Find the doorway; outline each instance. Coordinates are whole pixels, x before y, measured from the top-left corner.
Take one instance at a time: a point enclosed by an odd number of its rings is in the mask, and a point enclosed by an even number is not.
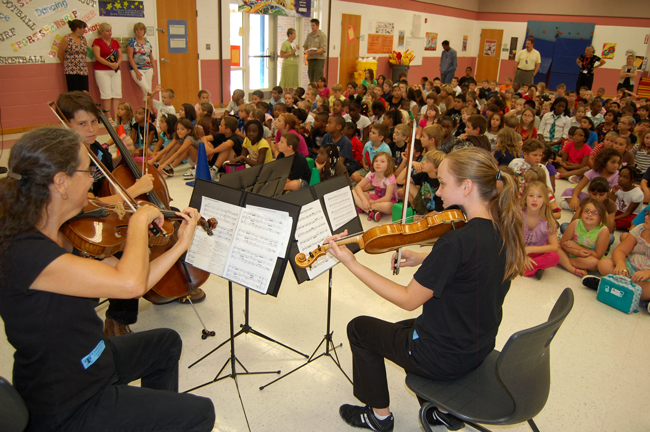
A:
[[[353,81],[354,77],[350,77],[350,71],[356,70],[356,66],[359,55],[359,40],[361,20],[361,16],[357,15],[342,14],[341,33],[340,60],[338,81],[345,89],[348,82]]]
[[[498,76],[500,64],[500,59],[502,47],[503,30],[489,29],[482,29],[481,31],[475,78],[479,83],[484,79],[493,80],[498,81]]]
[[[158,54],[159,62],[159,82],[164,84],[165,88],[173,89],[175,94],[174,103],[176,110],[180,108],[181,103],[196,100],[199,88],[198,53],[197,25],[196,16],[196,0],[189,0],[182,2],[171,0],[156,0],[157,12],[158,42],[159,48]]]
[[[231,58],[230,87],[231,94],[235,89],[243,89],[249,100],[252,92],[256,90],[267,92],[277,83],[276,45],[277,35],[277,17],[271,15],[253,14],[238,12],[238,3],[230,3],[230,37],[231,53],[233,57],[239,54],[239,58]]]

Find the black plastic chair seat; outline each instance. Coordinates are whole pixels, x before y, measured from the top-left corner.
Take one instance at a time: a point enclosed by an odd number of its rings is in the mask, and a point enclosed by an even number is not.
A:
[[[496,363],[501,352],[494,350],[478,368],[459,379],[448,381],[436,381],[421,377],[412,373],[407,374],[406,381],[407,386],[420,397],[430,401],[435,401],[436,405],[444,411],[451,412],[460,419],[474,422],[490,424],[503,424],[514,413],[515,405],[510,396],[500,383],[495,373]]]
[[[9,382],[0,376],[0,431],[5,432],[21,432],[26,428],[29,417],[28,411],[22,398]]]

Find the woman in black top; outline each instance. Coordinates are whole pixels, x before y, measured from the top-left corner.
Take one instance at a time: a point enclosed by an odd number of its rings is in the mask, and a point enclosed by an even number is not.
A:
[[[580,72],[577,79],[575,91],[579,93],[581,87],[586,86],[591,91],[593,85],[594,73],[594,69],[598,68],[606,64],[606,61],[595,55],[595,48],[591,45],[585,48],[585,53],[579,56],[576,60],[577,65],[580,67]]]
[[[385,357],[410,372],[433,379],[455,379],[475,369],[495,347],[495,340],[502,316],[502,305],[512,279],[522,273],[525,256],[522,215],[518,205],[517,184],[513,178],[499,170],[489,152],[478,148],[466,148],[449,153],[439,166],[438,175],[440,186],[436,194],[442,198],[445,206],[458,205],[464,208],[468,221],[463,228],[450,231],[438,240],[429,254],[402,250],[402,266],[420,266],[409,285],[402,286],[359,264],[352,253],[344,246],[338,247],[332,240],[330,251],[357,277],[379,295],[398,306],[410,311],[423,307],[421,315],[414,320],[391,323],[369,317],[357,317],[348,324],[348,334],[353,355],[354,395],[367,406],[342,405],[340,415],[350,425],[382,431],[393,430],[393,418],[389,408],[389,398],[384,361]],[[431,424],[450,424],[454,419],[437,410],[427,413]]]
[[[184,220],[179,230],[178,241],[169,251],[150,263],[148,249],[148,225],[163,223],[162,213],[154,206],[143,206],[130,216],[122,260],[107,258],[102,262],[80,257],[60,232],[61,225],[78,214],[88,202],[88,190],[93,182],[94,167],[78,132],[59,128],[41,128],[25,134],[11,150],[8,176],[0,181],[0,312],[8,339],[16,350],[12,382],[30,411],[29,431],[129,430],[212,431],[215,419],[214,408],[209,399],[178,393],[178,366],[182,345],[179,335],[171,329],[159,329],[113,338],[104,335],[102,321],[94,310],[98,297],[123,298],[140,297],[156,283],[189,247],[200,215],[191,207],[179,214]],[[127,385],[141,378],[141,388]]]

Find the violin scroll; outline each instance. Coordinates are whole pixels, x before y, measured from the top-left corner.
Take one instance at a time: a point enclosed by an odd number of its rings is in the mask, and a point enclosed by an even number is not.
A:
[[[305,253],[300,253],[296,255],[295,260],[298,267],[305,269],[310,268],[317,259],[325,255],[329,249],[329,245],[319,245],[317,248],[310,252],[308,257]]]
[[[202,217],[201,217],[197,224],[200,227],[205,231],[208,236],[212,236],[213,234],[213,230],[217,228],[218,223],[216,219],[215,218],[211,218],[206,221],[206,219]]]

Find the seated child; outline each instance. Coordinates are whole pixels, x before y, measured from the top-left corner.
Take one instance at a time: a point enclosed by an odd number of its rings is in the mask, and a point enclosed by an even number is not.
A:
[[[408,125],[404,124],[400,124],[395,127],[393,134],[393,139],[389,146],[396,166],[400,165],[402,161],[402,153],[406,151],[408,146],[410,142],[411,134],[411,129]]]
[[[444,130],[444,134],[442,142],[436,142],[437,149],[442,151],[448,154],[455,145],[456,145],[457,139],[453,134],[456,124],[452,118],[448,117],[442,117],[439,122],[439,124]]]
[[[222,119],[216,119],[216,122],[213,122],[213,135],[204,137],[202,140],[206,145],[206,153],[210,166],[216,168],[219,172],[227,160],[232,160],[241,155],[244,140],[235,133],[237,129],[237,122],[235,118],[228,116]],[[218,122],[218,126],[214,123]]]
[[[618,184],[611,189],[609,195],[610,199],[615,200],[618,208],[615,217],[615,224],[617,229],[629,229],[633,220],[642,208],[643,200],[643,191],[635,184],[636,178],[636,171],[633,167],[625,166],[620,169]]]
[[[250,166],[254,166],[270,162],[274,159],[268,142],[263,137],[263,128],[261,123],[257,120],[250,120],[245,127],[246,138],[244,140],[241,155],[230,161],[229,164],[235,164],[240,162],[244,162]]]
[[[160,130],[159,139],[154,148],[154,155],[162,149],[166,148],[172,141],[178,120],[176,116],[172,114],[162,114],[160,121]]]
[[[347,175],[347,170],[344,165],[340,161],[338,149],[334,144],[330,144],[321,146],[315,160],[315,165],[319,172],[321,181],[327,180],[333,177],[338,176]]]
[[[519,193],[520,198],[524,197],[524,192],[529,184],[536,181],[544,183],[545,181],[545,175],[543,171],[540,167],[531,167],[523,174],[523,182],[520,186]],[[561,219],[561,210],[558,206],[554,195],[552,190],[547,187],[547,195],[549,203],[549,207],[551,210],[552,214],[555,219]]]
[[[131,136],[135,149],[134,155],[140,156],[141,155],[150,155],[154,148],[154,144],[158,139],[157,130],[153,122],[149,121],[147,126],[145,123],[145,112],[144,108],[139,108],[136,112],[132,125]],[[145,139],[145,125],[147,130],[147,135]]]
[[[610,233],[609,245],[611,246],[615,239],[614,233],[615,229],[615,223],[614,218],[617,210],[616,203],[609,198],[608,193],[610,189],[609,184],[605,178],[601,177],[597,177],[589,183],[588,190],[588,197],[599,201],[603,203],[606,209],[607,215],[607,227]],[[573,221],[580,218],[580,206],[574,214],[571,221]],[[563,234],[570,223],[561,223],[560,230]],[[620,235],[622,240],[627,233],[624,233]]]
[[[529,277],[535,276],[539,280],[541,279],[544,269],[556,266],[559,262],[558,250],[559,246],[556,230],[557,230],[553,212],[548,199],[548,188],[543,182],[533,181],[525,189],[522,199],[522,212],[524,224],[523,230],[526,254],[527,254],[524,267],[524,276]]]
[[[191,149],[195,149],[194,158],[198,153],[198,147],[199,139],[195,128],[188,119],[180,119],[177,124],[176,133],[174,139],[177,145],[169,144],[170,151],[164,156],[168,156],[164,159],[160,158],[161,162],[159,168],[160,173],[170,177],[174,176],[174,169],[179,165],[190,155]],[[169,155],[176,148],[175,152]]]
[[[493,155],[497,162],[497,165],[508,165],[514,159],[519,156],[519,141],[516,133],[513,129],[503,128],[498,132],[496,146]]]
[[[342,133],[351,141],[352,147],[353,157],[357,164],[357,169],[362,166],[363,150],[364,145],[355,135],[358,131],[357,126],[354,122],[350,121],[346,123]]]
[[[370,167],[370,172],[357,185],[353,190],[353,196],[359,213],[368,213],[368,220],[380,221],[382,214],[392,214],[392,205],[397,202],[396,180],[394,174],[395,167],[390,153],[381,151],[375,154]],[[374,188],[374,193],[364,192],[364,188],[370,183]]]
[[[578,210],[580,201],[588,196],[583,191],[584,187],[596,178],[601,177],[608,181],[609,186],[606,192],[618,184],[619,177],[620,155],[614,148],[608,148],[597,155],[594,164],[594,169],[587,171],[575,188],[567,188],[562,194],[562,199],[561,208],[574,211]]]
[[[641,286],[642,290],[640,299],[644,301],[650,300],[650,220],[649,213],[646,209],[644,213],[644,223],[631,230],[629,235],[621,240],[620,244],[613,250],[611,259],[603,259],[598,264],[598,271],[604,276],[611,274],[621,275],[630,278],[632,282]],[[588,276],[583,279],[583,284],[592,289],[597,289],[600,281],[598,277],[592,276]]]
[[[323,138],[326,133],[328,118],[329,120],[329,114],[321,112],[315,115],[313,125],[310,134],[310,146],[309,151],[310,157],[315,158],[319,151],[321,147]]]
[[[552,184],[550,180],[550,176],[545,166],[540,163],[542,158],[545,147],[545,144],[539,140],[535,139],[529,139],[524,142],[522,146],[522,151],[523,157],[513,159],[508,166],[515,171],[515,172],[519,177],[520,184],[523,182],[523,176],[528,169],[532,166],[538,166],[542,168],[546,176],[546,184],[552,191]]]
[[[347,121],[340,115],[336,115],[329,117],[326,129],[327,133],[323,137],[322,144],[320,145],[332,144],[336,145],[339,151],[340,160],[349,172],[353,172],[356,165],[353,155],[351,142],[342,132]]]
[[[484,135],[486,130],[487,124],[486,118],[481,115],[472,115],[467,120],[465,138],[457,141],[451,151],[461,148],[468,147],[475,147],[482,148],[490,152],[492,151],[491,145],[489,139]]]
[[[373,124],[369,136],[369,141],[364,146],[362,154],[362,165],[363,167],[352,174],[351,178],[353,182],[360,183],[368,174],[371,169],[371,165],[370,161],[373,160],[377,153],[383,152],[391,154],[391,149],[384,141],[385,136],[388,134],[388,127],[383,124]]]
[[[305,157],[301,154],[297,152],[300,142],[299,138],[295,133],[284,132],[278,144],[279,153],[277,159],[294,156],[289,176],[284,187],[284,191],[293,191],[308,187],[311,177],[311,171]]]
[[[421,172],[412,175],[411,180],[411,186],[409,189],[409,203],[418,215],[425,215],[433,211],[439,212],[445,209],[441,198],[435,194],[439,187],[439,182],[437,176],[438,167],[446,155],[444,152],[434,150],[426,153],[421,165]]]
[[[599,261],[605,253],[607,248],[610,234],[607,228],[607,211],[602,202],[587,197],[580,203],[581,213],[580,219],[573,220],[564,233],[560,242],[561,247],[558,251],[560,265],[569,271],[580,277],[586,276],[588,271],[595,271],[598,267]]]

